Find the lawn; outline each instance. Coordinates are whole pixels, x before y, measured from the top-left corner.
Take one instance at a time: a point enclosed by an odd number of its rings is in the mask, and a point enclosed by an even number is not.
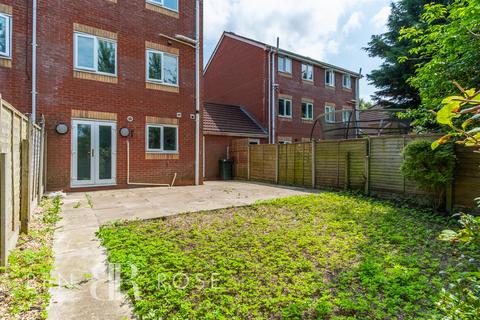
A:
[[[424,211],[398,207],[388,202],[382,202],[356,195],[325,193],[319,195],[303,196],[258,203],[253,206],[187,214],[153,221],[119,222],[101,228],[98,234],[107,250],[110,262],[122,264],[122,287],[132,299],[135,313],[145,319],[171,318],[180,319],[404,319],[435,317],[437,313],[435,304],[444,285],[458,276],[456,263],[460,254],[458,247],[436,240],[441,230],[455,225],[454,221]],[[480,253],[462,252],[474,256]]]

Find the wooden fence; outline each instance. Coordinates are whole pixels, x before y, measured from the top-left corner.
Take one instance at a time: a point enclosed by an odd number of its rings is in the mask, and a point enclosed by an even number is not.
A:
[[[18,237],[21,232],[27,233],[31,213],[37,206],[44,192],[45,187],[44,180],[45,134],[44,127],[33,123],[30,118],[22,114],[0,97],[0,265],[7,265],[9,251],[15,247]]]
[[[321,189],[336,189],[359,190],[369,194],[374,194],[386,197],[414,197],[419,201],[429,201],[427,194],[416,187],[414,182],[407,180],[399,171],[403,160],[402,153],[403,148],[411,141],[419,138],[433,141],[436,137],[430,136],[386,136],[363,139],[321,141],[305,143],[278,145],[248,145],[247,140],[239,140],[234,142],[230,150],[230,156],[234,161],[234,174],[237,179],[260,181],[284,185],[297,186]],[[454,185],[449,190],[447,201],[448,207],[471,208],[475,207],[473,199],[480,196],[480,174],[478,168],[480,164],[480,154],[475,153],[471,150],[459,147],[457,151],[457,157],[458,161]]]

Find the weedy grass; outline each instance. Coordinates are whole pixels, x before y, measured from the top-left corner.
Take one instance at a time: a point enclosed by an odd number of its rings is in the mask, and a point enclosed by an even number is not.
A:
[[[457,278],[460,271],[455,268],[455,262],[462,253],[479,259],[479,253],[461,251],[436,239],[442,230],[451,226],[454,222],[426,211],[395,206],[391,203],[349,194],[323,193],[318,195],[302,196],[257,203],[251,206],[182,215],[152,221],[118,222],[101,228],[98,234],[107,250],[110,263],[121,264],[122,287],[132,299],[135,313],[143,319],[171,318],[184,319],[406,319],[432,318],[438,315],[435,305],[444,284]]]
[[[50,296],[48,290],[51,285],[50,273],[52,269],[54,259],[52,247],[55,225],[59,221],[62,204],[61,197],[57,196],[53,198],[43,200],[38,210],[33,213],[28,235],[21,235],[16,248],[10,254],[8,268],[0,268],[0,319],[47,319],[46,309],[50,300]]]

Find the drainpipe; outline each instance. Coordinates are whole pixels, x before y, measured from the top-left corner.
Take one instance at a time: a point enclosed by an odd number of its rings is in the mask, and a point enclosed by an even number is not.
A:
[[[200,44],[201,46],[200,37],[200,0],[196,0],[196,49],[195,47],[196,55],[196,116],[196,134],[195,157],[195,185],[199,186],[200,182],[200,170],[199,165],[200,167]]]
[[[36,98],[37,93],[36,90],[36,84],[37,74],[36,70],[37,60],[37,54],[36,50],[37,46],[37,0],[33,0],[32,7],[32,85],[31,97],[32,101],[32,110],[31,117],[34,124],[36,120],[36,111],[37,107]]]
[[[356,132],[357,138],[358,138],[360,134],[359,125],[360,109],[360,80],[362,77],[362,71],[361,67],[359,71],[359,75],[356,79],[356,102],[355,106],[356,110],[355,120],[356,124]]]
[[[272,129],[272,144],[276,144],[276,123],[275,112],[275,108],[276,102],[275,104],[276,97],[275,93],[276,89],[276,85],[275,80],[276,82],[275,71],[275,58],[276,60],[275,52],[272,52],[272,67],[271,65],[272,73],[272,80],[271,93],[272,97],[271,106]],[[278,55],[277,58],[278,60]]]
[[[272,129],[271,131],[272,125],[272,115],[271,111],[272,103],[272,95],[271,86],[272,88],[271,67],[272,53],[270,49],[267,54],[268,54],[268,106],[267,110],[268,114],[268,126],[269,140],[269,144],[273,143],[272,142]]]

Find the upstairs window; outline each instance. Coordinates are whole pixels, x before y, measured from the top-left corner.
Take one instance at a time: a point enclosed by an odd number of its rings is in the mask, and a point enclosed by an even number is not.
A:
[[[351,76],[348,74],[344,74],[343,77],[343,88],[351,89]]]
[[[12,37],[11,28],[12,20],[10,16],[2,13],[0,13],[0,56],[5,57],[10,57],[11,55],[11,45]]]
[[[75,68],[77,69],[90,71],[110,75],[116,75],[117,45],[115,41],[108,39],[101,38],[91,35],[79,33],[75,33],[74,37],[75,41]]]
[[[314,81],[314,75],[313,71],[314,69],[312,65],[302,64],[302,79],[305,80],[310,81]]]
[[[278,59],[278,71],[291,74],[292,72],[292,60],[289,58],[280,56]]]
[[[291,118],[292,116],[292,101],[287,99],[279,99],[279,115],[280,117],[284,117]]]
[[[326,107],[325,105],[325,121],[328,123],[335,123],[336,119],[335,114],[335,106],[331,106],[327,105]]]
[[[168,85],[174,86],[178,86],[178,56],[173,55],[159,51],[151,50],[147,50],[147,68],[146,72],[148,81],[157,82]]]
[[[304,102],[303,104],[302,102],[302,119],[307,120],[313,120],[313,104]]]
[[[147,152],[166,153],[178,153],[178,126],[154,125],[147,125],[146,144]]]
[[[352,118],[352,110],[348,109],[343,109],[342,112],[342,119],[343,123],[348,123],[352,121],[351,116]]]
[[[335,74],[333,70],[326,70],[325,77],[325,82],[327,86],[331,86],[334,87],[335,85]]]
[[[178,0],[146,0],[147,3],[149,3],[163,7],[173,11],[178,12]]]

